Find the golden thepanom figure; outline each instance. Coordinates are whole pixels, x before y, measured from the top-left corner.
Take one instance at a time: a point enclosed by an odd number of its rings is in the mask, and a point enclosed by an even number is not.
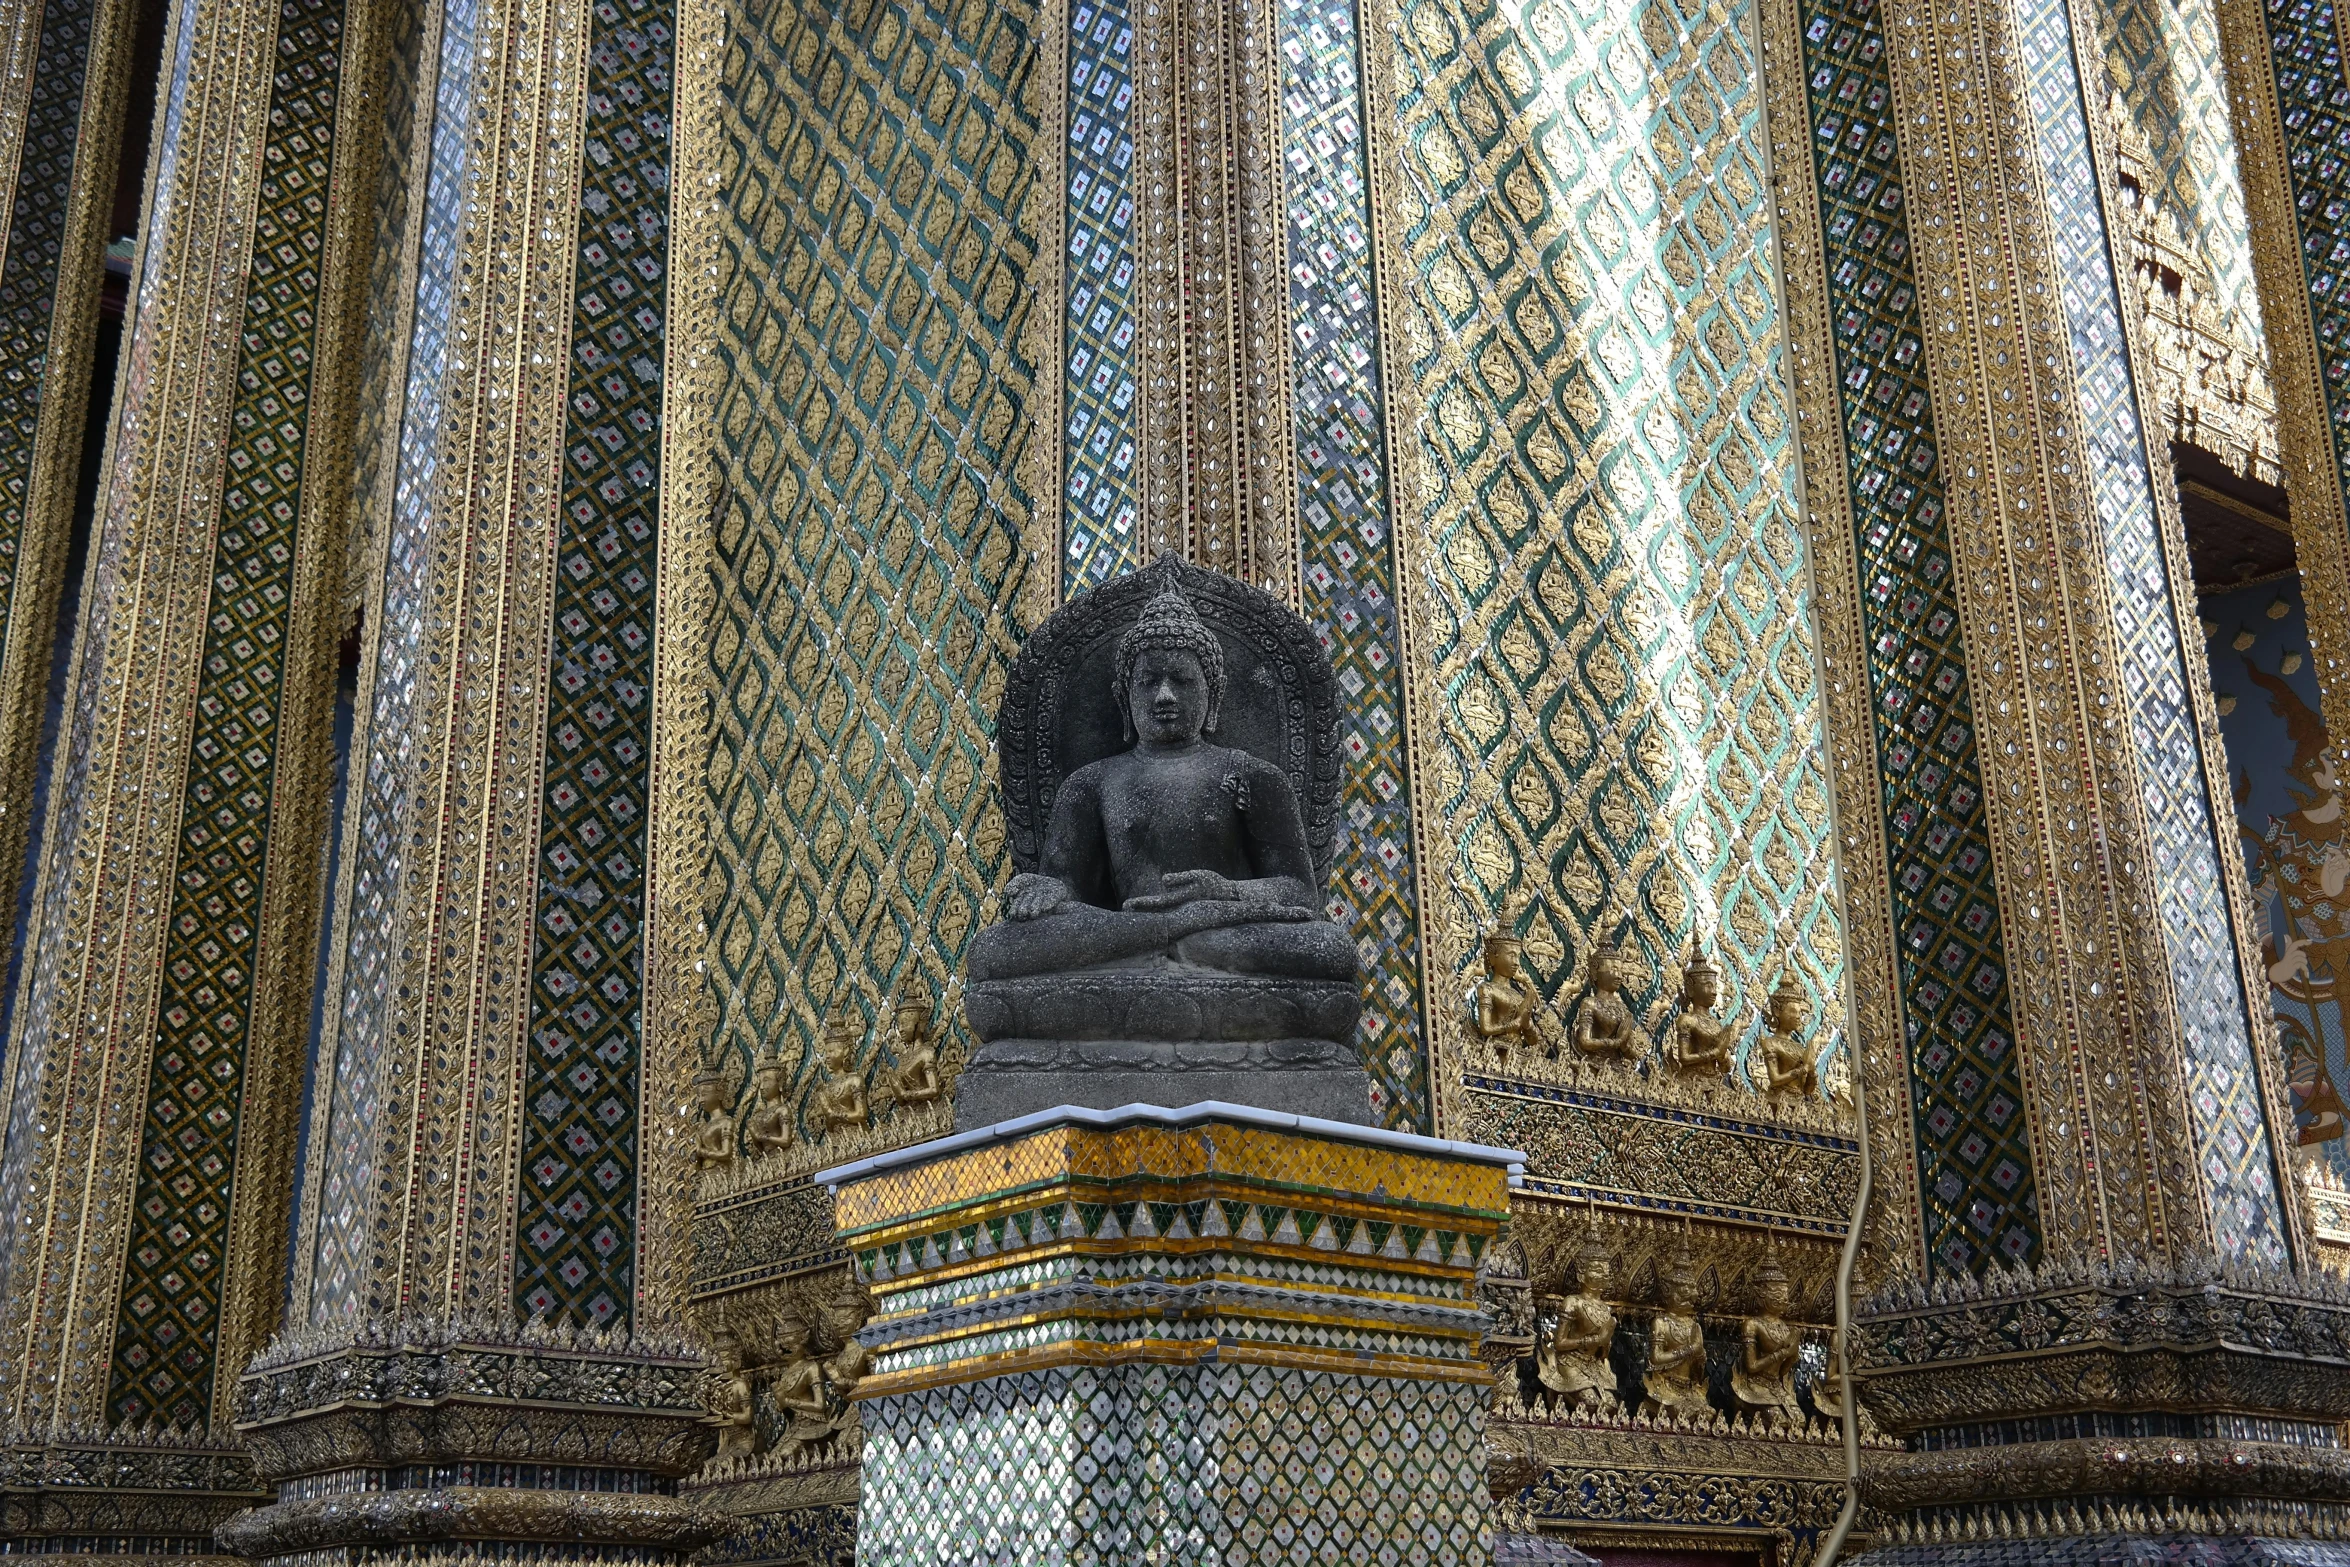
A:
[[[1773,1098],[1787,1096],[1812,1097],[1818,1093],[1819,1047],[1806,1045],[1803,1036],[1809,1020],[1809,998],[1798,983],[1791,965],[1784,968],[1779,982],[1770,995],[1766,1015],[1767,1026],[1757,1053],[1764,1072],[1764,1093]]]
[[[888,1079],[894,1099],[901,1104],[929,1103],[941,1097],[944,1089],[938,1066],[935,1041],[932,1036],[933,1010],[928,1001],[909,995],[900,999],[894,1014],[896,1030],[893,1052],[896,1064]]]
[[[1755,1275],[1760,1304],[1757,1314],[1746,1319],[1742,1328],[1743,1347],[1732,1376],[1732,1390],[1741,1408],[1755,1414],[1773,1413],[1785,1420],[1799,1422],[1802,1417],[1795,1384],[1795,1372],[1801,1350],[1801,1330],[1784,1318],[1792,1296],[1788,1278],[1775,1262],[1766,1261]]]
[[[1721,998],[1721,969],[1694,942],[1684,971],[1682,1005],[1673,1021],[1666,1045],[1666,1065],[1678,1077],[1715,1080],[1729,1077],[1735,1041],[1730,1026],[1713,1013]]]
[[[1644,1378],[1647,1414],[1669,1411],[1686,1418],[1702,1418],[1709,1414],[1706,1345],[1702,1325],[1693,1312],[1697,1291],[1697,1276],[1686,1242],[1677,1251],[1659,1283],[1661,1308],[1652,1321],[1649,1354]]]
[[[1483,946],[1484,975],[1476,984],[1474,1025],[1477,1033],[1504,1056],[1512,1048],[1531,1053],[1542,1043],[1534,1018],[1540,995],[1522,969],[1523,943],[1519,937],[1498,931],[1486,936]]]
[[[732,1095],[724,1075],[711,1069],[698,1072],[694,1080],[699,1108],[706,1113],[695,1131],[695,1149],[698,1168],[705,1171],[732,1163],[736,1149],[736,1127],[733,1117]]]
[[[1595,1241],[1586,1245],[1575,1265],[1574,1292],[1560,1300],[1556,1325],[1537,1347],[1537,1375],[1544,1386],[1584,1406],[1604,1408],[1618,1401],[1618,1379],[1610,1358],[1617,1317],[1606,1296],[1613,1277],[1613,1257]]]
[[[785,1091],[788,1076],[783,1060],[771,1052],[760,1057],[753,1072],[757,1101],[746,1128],[746,1139],[754,1156],[787,1147],[794,1141]]]
[[[1575,1048],[1582,1056],[1637,1061],[1646,1051],[1649,1043],[1620,995],[1624,979],[1621,947],[1613,937],[1598,944],[1591,953],[1587,988],[1576,1007],[1571,1036]]]
[[[855,1067],[853,1057],[858,1034],[855,1023],[845,1017],[834,1021],[827,1031],[819,1049],[825,1077],[812,1096],[811,1106],[816,1120],[826,1130],[862,1128],[869,1124],[870,1110],[864,1077]]]

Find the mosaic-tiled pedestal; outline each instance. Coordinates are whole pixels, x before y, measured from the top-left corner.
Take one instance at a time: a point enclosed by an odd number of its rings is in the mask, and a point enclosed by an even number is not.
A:
[[[1292,1561],[1485,1566],[1490,1550],[1483,1416],[1491,1377],[1476,1353],[1485,1318],[1472,1290],[1478,1261],[1504,1221],[1515,1153],[1212,1104],[1181,1109],[1056,1110],[829,1171],[842,1238],[880,1307],[862,1335],[874,1359],[858,1391],[865,1439],[858,1543],[860,1567],[1125,1567],[1170,1562],[1209,1567]]]

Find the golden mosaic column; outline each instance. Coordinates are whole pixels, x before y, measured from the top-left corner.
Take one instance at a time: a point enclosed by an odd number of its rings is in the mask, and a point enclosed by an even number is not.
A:
[[[1974,1538],[2036,1538],[2058,1560],[2085,1534],[2302,1532],[2343,1496],[2338,1378],[2300,1359],[2339,1328],[2336,1293],[2309,1272],[2308,1216],[2283,1164],[2291,1130],[2230,808],[2155,389],[2115,212],[2116,124],[2097,101],[2107,71],[2093,15],[2057,0],[1937,6],[1807,3],[1770,6],[1766,55],[1794,352],[1849,899],[1891,898],[1892,928],[1853,916],[1861,1040],[1875,1180],[1867,1274],[1849,1357],[1865,1407],[1912,1451],[1867,1456],[1863,1494],[1886,1513],[1895,1560],[1969,1560]],[[2281,1312],[2292,1324],[2274,1352],[2235,1349]]]
[[[716,26],[705,14],[683,35],[671,0],[444,0],[423,7],[385,211],[369,377],[385,390],[358,461],[375,479],[358,731],[332,930],[330,1015],[319,1058],[290,1323],[244,1374],[237,1428],[279,1499],[222,1532],[247,1556],[418,1548],[450,1537],[536,1543],[567,1559],[681,1560],[713,1533],[670,1489],[713,1443],[698,1400],[705,1359],[681,1328],[687,1038],[677,955],[695,902],[679,788],[697,774],[694,610],[708,465],[664,436],[703,383],[690,317],[707,309],[706,211],[670,179],[678,147],[707,148]],[[416,1418],[382,1423],[354,1412],[399,1397]]]
[[[136,7],[104,0],[46,0],[9,6],[0,16],[0,237],[0,907],[16,908],[31,823],[35,768],[74,506],[109,217],[114,190]]]
[[[229,1433],[236,1373],[274,1328],[282,1300],[294,1128],[320,887],[351,389],[374,107],[366,90],[381,19],[371,0],[299,0],[281,8],[191,0],[171,16],[135,297],[50,797],[24,984],[8,1049],[10,1114],[1,1177],[15,1197],[0,1242],[0,1385],[12,1447],[7,1532],[101,1551],[201,1550],[224,1512],[255,1499],[253,1477]]]

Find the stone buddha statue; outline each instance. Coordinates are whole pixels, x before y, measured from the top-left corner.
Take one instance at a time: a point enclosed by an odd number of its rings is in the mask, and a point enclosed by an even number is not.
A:
[[[997,736],[1014,864],[1000,922],[979,933],[968,950],[967,1018],[980,1043],[957,1083],[957,1125],[966,1129],[1060,1104],[1247,1102],[1359,1123],[1369,1120],[1368,1082],[1351,1043],[1361,1006],[1354,941],[1321,911],[1335,831],[1338,765],[1335,682],[1310,626],[1266,593],[1170,557],[1071,602],[1032,635],[1009,679]]]

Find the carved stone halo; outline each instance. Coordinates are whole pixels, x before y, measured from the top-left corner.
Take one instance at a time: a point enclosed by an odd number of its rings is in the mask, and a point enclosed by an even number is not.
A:
[[[1215,742],[1251,752],[1287,772],[1300,804],[1317,877],[1326,886],[1337,838],[1341,758],[1338,695],[1332,667],[1310,625],[1277,598],[1248,584],[1168,554],[1146,568],[1112,580],[1065,605],[1033,633],[1012,666],[998,716],[1000,787],[1014,868],[1023,873],[1038,870],[1044,834],[1061,780],[1080,767],[1129,747],[1125,724],[1113,690],[1116,642],[1171,581],[1221,642],[1227,681]]]

